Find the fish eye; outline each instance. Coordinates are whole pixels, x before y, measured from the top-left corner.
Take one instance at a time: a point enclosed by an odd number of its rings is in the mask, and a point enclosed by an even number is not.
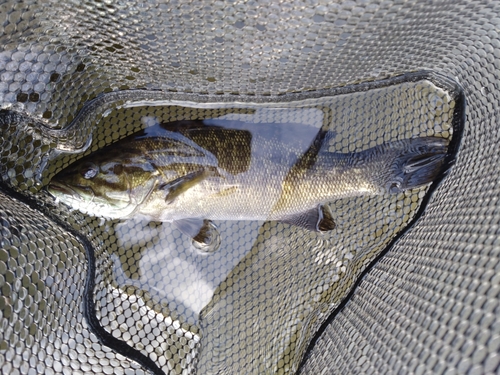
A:
[[[88,165],[84,167],[80,172],[83,177],[84,178],[88,180],[93,178],[97,175],[98,171],[96,166],[94,165]]]

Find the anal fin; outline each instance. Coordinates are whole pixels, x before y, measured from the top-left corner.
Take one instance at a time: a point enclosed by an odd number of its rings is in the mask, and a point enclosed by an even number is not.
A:
[[[280,220],[282,222],[295,225],[312,231],[319,232],[324,232],[332,230],[336,227],[336,225],[331,214],[330,210],[327,206],[319,205],[315,208],[311,209],[307,211],[298,213]]]

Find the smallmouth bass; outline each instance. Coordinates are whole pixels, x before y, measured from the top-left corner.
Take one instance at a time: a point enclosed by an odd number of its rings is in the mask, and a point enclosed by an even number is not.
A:
[[[213,119],[200,121],[183,121],[152,126],[84,157],[54,176],[48,187],[48,192],[63,203],[90,215],[113,219],[123,219],[140,215],[152,221],[173,222],[182,231],[201,243],[209,243],[214,230],[209,220],[273,220],[296,225],[314,231],[328,231],[335,227],[333,216],[324,204],[341,198],[396,193],[431,183],[443,170],[449,142],[445,138],[427,137],[390,142],[360,152],[346,153],[328,152],[329,142],[336,134],[302,125],[280,124],[253,124],[257,130],[250,130],[243,122]]]

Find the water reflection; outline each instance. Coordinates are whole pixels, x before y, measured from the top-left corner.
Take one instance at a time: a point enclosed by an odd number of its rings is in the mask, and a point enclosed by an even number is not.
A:
[[[200,214],[196,219],[203,223],[208,215],[220,235],[220,249],[212,253],[202,253],[190,239],[196,237],[196,222],[159,222],[146,215],[105,222],[111,229],[86,232],[95,237],[99,253],[97,308],[104,327],[139,351],[145,348],[128,338],[140,329],[147,333],[154,328],[154,321],[138,326],[129,318],[126,326],[120,324],[122,315],[132,314],[138,309],[127,302],[140,300],[144,314],[171,318],[164,340],[184,335],[176,330],[179,326],[203,339],[199,373],[218,373],[221,368],[228,373],[240,373],[250,368],[263,373],[276,373],[280,361],[290,362],[295,369],[308,342],[321,323],[346,295],[361,272],[412,220],[426,196],[430,184],[417,188],[408,174],[430,183],[453,131],[457,105],[454,96],[425,80],[378,89],[293,103],[253,104],[232,103],[213,104],[132,103],[113,111],[92,130],[94,138],[93,150],[102,149],[101,155],[110,154],[126,134],[147,139],[168,131],[170,141],[193,153],[180,160],[190,168],[172,168],[166,185],[173,188],[163,201],[168,211],[183,194],[195,192],[201,176],[194,167],[202,164],[218,173],[202,181],[218,181],[226,189],[218,198],[226,198],[238,190],[237,178],[261,187],[258,193],[233,201],[263,216],[239,216],[235,211],[228,217]],[[317,168],[328,164],[325,154],[338,161],[354,161],[347,170],[356,177],[342,187],[356,194],[328,198],[323,211],[315,210],[317,216],[330,214],[336,225],[334,229],[307,225],[287,217],[272,217],[271,212],[286,195],[295,197],[295,202],[302,203],[322,190],[327,168]],[[272,189],[256,184],[262,170],[281,184],[282,195],[272,195]],[[160,359],[169,357],[172,344],[161,347],[151,342]],[[294,176],[311,181],[305,190],[293,189]],[[210,131],[217,129],[227,136],[202,139],[203,128]],[[267,167],[281,158],[284,162],[282,173]],[[378,179],[375,185],[366,175],[392,176],[396,180]],[[60,165],[70,165],[78,156],[66,156]],[[220,199],[208,210],[214,214],[221,205]],[[278,139],[285,152],[272,142],[266,140]],[[113,233],[108,240],[100,238],[107,232]],[[187,185],[177,184],[184,175]],[[234,351],[234,347],[245,347],[246,351]],[[434,153],[424,152],[431,149],[440,149]],[[110,310],[110,300],[116,308]],[[110,196],[121,196],[114,191]]]
[[[150,222],[147,218],[137,215],[115,225],[114,230],[120,252],[112,253],[114,279],[120,289],[125,290],[130,286],[149,293],[153,299],[168,302],[169,307],[182,315],[186,319],[197,324],[200,312],[210,301],[216,288],[226,279],[228,275],[251,250],[265,220],[214,221],[220,238],[220,246],[216,252],[209,254],[194,246],[191,237],[185,235],[188,230],[177,223],[163,222]],[[279,119],[281,115],[289,116],[295,112],[300,112],[300,118],[314,119],[314,122],[307,125],[294,123],[271,124],[264,122],[259,122],[259,118],[269,121],[270,110],[257,110],[254,114],[238,115],[237,121],[230,115],[204,120],[203,124],[208,127],[217,126],[244,136],[238,138],[250,141],[247,148],[243,142],[233,148],[243,162],[236,166],[214,147],[205,143],[204,147],[216,155],[221,168],[236,175],[246,173],[249,179],[265,170],[265,161],[274,158],[274,162],[285,162],[288,167],[297,163],[298,160],[310,147],[324,123],[323,111],[309,108],[298,111],[273,110],[270,117]],[[152,116],[144,116],[141,121],[148,127],[142,134],[147,137],[154,137],[163,134],[165,130],[181,133],[191,129],[199,132],[200,122],[182,122],[161,124],[159,119]],[[263,139],[281,140],[291,152],[284,157],[273,150],[273,144],[266,145],[266,149],[262,148]],[[259,204],[260,196],[255,196],[252,201],[244,202],[251,205]],[[281,174],[277,183],[281,184],[286,174]],[[189,137],[196,140],[196,135],[192,132]],[[248,150],[251,154],[241,157]]]
[[[240,240],[234,241],[234,222],[216,222],[221,238],[220,250],[212,254],[203,253],[194,248],[190,238],[181,234],[171,223],[152,223],[132,219],[115,225],[115,235],[122,254],[112,253],[114,279],[120,289],[126,290],[128,286],[148,292],[154,300],[169,301],[169,307],[176,310],[191,321],[197,322],[200,311],[211,299],[215,290],[240,261],[252,248],[254,242],[247,239],[256,239],[263,221],[245,221],[237,224],[237,228],[244,227]],[[135,228],[131,236],[131,228]]]
[[[448,140],[440,137],[425,137],[387,142],[359,152],[339,153],[330,151],[330,142],[337,133],[297,123],[275,123],[261,124],[217,118],[201,121],[182,121],[156,124],[85,157],[54,176],[47,190],[56,198],[83,212],[112,219],[143,218],[150,221],[171,222],[209,253],[219,247],[220,235],[210,220],[264,220],[279,221],[317,232],[326,232],[335,228],[335,221],[326,203],[343,198],[401,192],[431,183],[441,171],[447,152]]]
[[[122,220],[115,228],[117,243],[124,255],[112,255],[115,279],[118,285],[124,285],[147,291],[159,300],[168,300],[170,305],[195,319],[210,300],[215,289],[251,248],[258,235],[258,229],[265,220],[276,221],[315,232],[330,232],[336,227],[335,218],[327,203],[344,198],[398,193],[430,183],[440,173],[447,150],[448,140],[438,137],[423,137],[389,142],[357,152],[340,153],[330,151],[330,143],[337,136],[335,131],[324,127],[323,111],[310,107],[296,114],[302,118],[310,116],[319,120],[312,126],[295,122],[258,122],[260,110],[231,119],[229,115],[202,120],[164,122],[153,116],[144,116],[141,122],[148,127],[81,159],[54,176],[48,188],[49,192],[64,203],[91,215]],[[234,235],[246,232],[246,240],[235,246]],[[269,109],[264,113],[273,120],[282,111]],[[234,222],[241,227],[226,231]],[[152,226],[151,222],[164,223]],[[218,250],[216,255],[206,256]]]

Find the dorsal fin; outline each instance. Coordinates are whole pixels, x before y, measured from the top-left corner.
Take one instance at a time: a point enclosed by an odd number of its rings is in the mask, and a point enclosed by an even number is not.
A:
[[[158,124],[160,128],[169,131],[176,132],[181,134],[212,154],[217,158],[219,167],[232,174],[236,174],[245,172],[249,169],[251,162],[251,148],[252,134],[249,130],[234,129],[213,125],[206,125],[203,121],[197,120],[185,120],[175,122]]]

